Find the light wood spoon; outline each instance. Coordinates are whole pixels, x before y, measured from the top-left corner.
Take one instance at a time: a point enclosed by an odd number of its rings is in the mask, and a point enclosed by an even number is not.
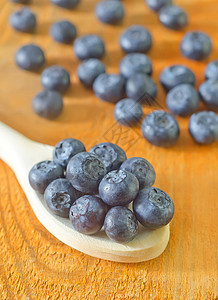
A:
[[[103,230],[96,234],[91,236],[80,234],[73,229],[68,219],[63,218],[53,215],[47,208],[42,195],[35,192],[31,187],[28,180],[28,172],[35,163],[45,160],[52,160],[52,155],[53,147],[35,142],[28,139],[19,133],[4,124],[0,122],[0,158],[11,167],[15,174],[28,199],[31,206],[35,214],[39,220],[48,231],[61,241],[69,246],[87,254],[96,257],[113,261],[131,263],[136,263],[152,259],[160,255],[166,248],[169,238],[169,225],[153,231],[148,231],[140,226],[139,233],[135,239],[127,244],[121,244],[113,242],[108,238]]]

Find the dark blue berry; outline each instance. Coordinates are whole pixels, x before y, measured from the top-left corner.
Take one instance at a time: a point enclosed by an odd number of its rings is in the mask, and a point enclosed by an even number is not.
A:
[[[195,85],[196,80],[195,75],[190,69],[183,65],[173,65],[163,69],[160,76],[160,81],[166,91],[168,91],[176,86],[180,84],[186,83],[188,84]]]
[[[138,123],[141,119],[143,115],[143,112],[142,107],[140,103],[132,99],[131,99],[126,98],[121,100],[115,105],[114,112],[114,116],[117,122],[125,126],[132,126]]]
[[[82,142],[76,139],[70,138],[69,138],[61,140],[54,148],[53,153],[53,159],[56,163],[60,165],[65,169],[71,158],[75,155],[81,152],[85,152],[86,151],[85,147]]]
[[[134,74],[127,80],[126,85],[126,93],[129,98],[131,98],[135,100],[140,100],[141,103],[145,103],[146,105],[146,101],[147,97],[143,98],[143,96],[148,94],[150,96],[154,98],[156,97],[157,93],[157,87],[155,83],[148,75],[141,73],[137,73],[135,74]]]
[[[120,66],[120,72],[122,76],[126,79],[127,79],[136,73],[143,73],[149,75],[153,74],[152,73],[152,65],[151,61],[148,56],[142,53],[129,53],[131,54],[127,54],[121,61]]]
[[[46,188],[50,183],[56,179],[65,177],[64,176],[64,169],[59,165],[52,161],[47,160],[38,163],[33,166],[29,173],[29,182],[33,189],[42,194],[43,194]]]
[[[132,157],[123,162],[120,168],[122,170],[124,170],[130,172],[135,175],[138,180],[139,184],[139,188],[141,189],[145,188],[150,187],[154,184],[156,178],[156,174],[154,169],[152,165],[145,159],[140,157]]]
[[[160,110],[156,110],[147,115],[143,121],[141,129],[143,134],[147,141],[154,145],[162,147],[167,147],[171,146],[175,144],[179,137],[180,129],[179,131],[179,126],[175,118],[170,114],[164,111]]]
[[[48,185],[45,191],[44,196],[46,203],[51,212],[58,216],[68,218],[69,214],[70,208],[77,198],[77,194],[75,190],[67,179],[60,178],[53,181]]]
[[[93,89],[97,97],[104,101],[112,103],[115,103],[124,97],[125,91],[125,82],[122,76],[115,74],[109,74],[103,73],[96,78],[93,85]]]
[[[189,131],[192,137],[197,143],[202,144],[210,144],[214,142],[218,141],[218,117],[214,112],[210,111],[202,111],[192,115],[189,121]]]
[[[52,67],[47,68],[42,72],[41,77],[41,83],[45,90],[54,90],[60,93],[64,93],[69,88],[70,84],[70,76],[69,74],[66,70],[59,66],[50,66]]]
[[[58,92],[52,91],[42,91],[35,96],[32,101],[32,107],[34,112],[38,115],[43,118],[50,119],[54,119],[60,115],[62,111],[63,107],[63,101],[62,96]]]
[[[207,107],[212,110],[218,111],[218,80],[208,79],[210,80],[208,80],[200,85],[199,90],[200,95],[202,99],[202,100]]]
[[[104,164],[106,168],[107,172],[114,170],[119,169],[120,165],[127,159],[126,155],[123,149],[122,149],[117,145],[112,143],[108,143],[104,142],[106,143],[101,143],[97,145],[96,145],[90,149],[90,153],[92,153],[98,156]]]
[[[75,38],[77,34],[77,30],[74,24],[66,20],[61,20],[63,21],[59,21],[53,24],[50,29],[50,33],[54,40],[60,43],[71,43]]]
[[[133,25],[129,27],[122,33],[122,34],[120,38],[120,43],[121,47],[124,51],[128,53],[139,52],[146,52],[151,49],[152,43],[152,38],[150,33],[147,29],[142,26],[138,25]]]
[[[177,30],[181,29],[186,26],[188,22],[188,18],[186,13],[181,7],[174,5],[167,5],[169,6],[164,6],[159,12],[159,19],[162,24],[163,25],[168,28],[170,29]]]
[[[100,198],[96,196],[86,195],[85,195],[75,201],[72,206],[70,210],[69,217],[74,229],[79,232],[85,234],[90,234],[88,235],[94,234],[100,231],[104,223],[105,216],[107,212],[107,207]]]
[[[21,32],[30,33],[34,31],[36,27],[37,23],[36,17],[35,15],[29,8],[25,7],[15,12],[10,15],[10,25],[16,30]]]
[[[150,9],[155,10],[153,11],[158,11],[163,7],[167,5],[171,5],[172,4],[172,0],[145,0],[145,1]]]
[[[199,103],[199,95],[195,88],[192,85],[188,84],[180,84],[175,87],[168,92],[166,99],[166,103],[168,108],[173,114],[185,117],[191,114],[197,110]]]
[[[124,9],[122,3],[118,2],[120,1],[113,0],[110,1],[103,1],[98,3],[95,9],[95,13],[98,19],[104,23],[111,24],[115,24],[122,20],[124,16]]]
[[[73,9],[79,4],[80,0],[50,0],[52,3],[58,6],[68,9]]]
[[[39,71],[43,66],[45,63],[45,58],[43,50],[39,47],[33,44],[29,44],[24,46],[23,46],[16,52],[15,59],[16,64],[22,69],[35,72],[35,71]]]
[[[99,194],[101,198],[107,205],[114,206],[126,205],[133,201],[136,197],[138,193],[139,189],[139,183],[136,177],[131,173],[127,171],[123,170],[114,170],[105,175],[105,176],[100,183],[99,188]]]
[[[210,62],[207,66],[205,70],[205,78],[207,79],[211,79],[218,80],[218,60],[213,60],[215,61]]]
[[[117,206],[111,208],[106,215],[104,223],[104,228],[107,235],[110,239],[116,242],[122,243],[126,243],[129,242],[135,238],[138,232],[138,223],[132,211],[125,207],[121,206]]]
[[[98,156],[87,152],[81,152],[72,157],[69,162],[67,166],[66,174],[66,178],[70,181],[74,188],[84,193],[89,194],[95,194],[98,190],[98,186],[100,182],[106,173],[106,168],[102,161]]]
[[[153,230],[162,227],[166,225],[170,222],[173,217],[174,213],[174,204],[171,198],[165,192],[158,188],[153,187],[147,188],[140,191],[133,204],[133,209],[136,217],[139,222],[145,227]]]
[[[30,2],[30,0],[10,0],[15,3],[26,4]]]
[[[92,34],[90,35],[85,35],[76,39],[74,43],[74,51],[76,56],[81,60],[83,60],[91,58],[101,58],[104,56],[105,52],[105,46],[103,41],[99,36]]]
[[[89,88],[92,87],[94,81],[100,74],[105,73],[105,65],[99,60],[95,58],[91,58],[89,59],[84,61],[78,68],[77,73],[80,80],[85,86]]]
[[[208,57],[210,54],[212,50],[212,42],[209,36],[206,34],[202,32],[197,31],[193,32],[189,31],[185,35],[182,40],[180,46],[182,54],[188,58],[194,60],[202,60]]]

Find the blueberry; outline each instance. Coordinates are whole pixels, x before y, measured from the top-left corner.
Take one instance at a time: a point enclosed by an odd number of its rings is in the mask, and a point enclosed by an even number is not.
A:
[[[10,15],[10,25],[16,30],[21,32],[30,33],[34,31],[36,27],[37,23],[36,17],[35,15],[29,8],[25,7],[15,12]]]
[[[99,60],[95,58],[91,58],[89,59],[84,61],[78,68],[77,73],[80,80],[85,86],[89,88],[92,87],[94,81],[100,74],[105,73],[105,65]]]
[[[126,243],[129,242],[135,238],[138,232],[138,223],[132,211],[125,207],[121,206],[115,206],[117,207],[113,207],[107,212],[104,223],[104,228],[107,235],[110,239],[116,242],[122,243]]]
[[[195,75],[190,69],[183,65],[172,65],[163,69],[160,76],[160,81],[166,91],[168,91],[176,86],[180,84],[186,83],[188,84],[195,85],[196,80]]]
[[[59,21],[53,24],[50,29],[50,33],[53,39],[58,42],[61,43],[71,43],[75,38],[77,34],[77,30],[74,24],[66,20],[61,20],[63,21]]]
[[[155,11],[158,11],[163,7],[167,5],[171,5],[172,4],[172,0],[145,0],[149,8]]]
[[[30,0],[10,0],[15,3],[26,4],[30,2]]]
[[[42,194],[43,194],[46,188],[50,183],[56,179],[65,177],[64,176],[64,169],[59,165],[52,161],[47,160],[38,163],[33,166],[29,173],[29,182],[33,189]]]
[[[34,112],[38,115],[43,118],[50,119],[54,119],[60,115],[62,111],[63,107],[63,101],[62,96],[58,92],[52,91],[42,91],[35,96],[32,101],[32,107]]]
[[[52,66],[47,68],[42,72],[41,77],[41,83],[45,90],[54,90],[58,92],[63,93],[69,88],[70,84],[70,76],[68,72],[63,68],[59,66]]]
[[[200,95],[203,102],[209,109],[213,110],[218,111],[218,80],[209,79],[200,85],[199,90]]]
[[[151,49],[152,43],[152,38],[150,33],[147,29],[142,26],[138,25],[133,25],[129,27],[122,33],[122,34],[120,38],[120,43],[121,47],[124,51],[128,53],[139,52],[146,52]]]
[[[139,183],[136,177],[131,173],[127,171],[123,170],[113,170],[104,176],[104,177],[100,183],[99,188],[99,194],[101,198],[107,205],[114,206],[126,205],[133,201],[136,197],[138,193],[139,189]]]
[[[175,87],[168,92],[166,99],[166,103],[168,108],[174,115],[178,115],[184,117],[185,117],[191,114],[197,110],[199,103],[199,97],[198,93],[195,89],[194,87],[189,84],[180,84]]]
[[[93,89],[97,97],[104,101],[112,103],[115,103],[121,99],[122,99],[125,93],[125,82],[122,76],[115,74],[109,74],[103,73],[96,78],[93,85]]]
[[[123,149],[122,149],[117,145],[112,143],[108,143],[104,142],[106,143],[101,143],[96,145],[90,149],[90,153],[92,153],[98,156],[103,162],[106,168],[107,172],[109,172],[113,170],[119,169],[120,165],[127,159],[126,155]]]
[[[50,0],[52,3],[63,8],[69,9],[73,9],[79,4],[80,0]]]
[[[122,3],[118,2],[120,1],[113,0],[110,1],[103,1],[98,3],[95,9],[95,13],[98,19],[104,23],[111,24],[115,24],[122,20],[124,16],[124,9]]]
[[[62,139],[59,143],[58,142],[54,148],[53,153],[53,159],[56,163],[60,165],[65,169],[66,169],[67,165],[72,157],[81,152],[85,152],[86,151],[85,147],[82,142],[76,139],[72,138]]]
[[[99,36],[92,34],[90,35],[85,35],[76,39],[74,43],[74,51],[76,56],[81,60],[83,60],[91,58],[101,58],[104,56],[105,52],[105,46],[103,41]]]
[[[218,60],[213,60],[215,61],[210,62],[207,66],[205,70],[205,78],[207,79],[211,79],[218,80]]]
[[[106,168],[105,166],[98,156],[90,153],[85,152],[81,152],[72,157],[69,162],[67,166],[66,174],[66,178],[70,181],[74,188],[84,193],[89,194],[95,194],[98,190],[98,186],[101,180],[106,173]]]
[[[214,142],[218,141],[218,117],[214,112],[210,111],[202,111],[192,115],[189,121],[189,131],[192,137],[197,143],[202,144],[210,144]]]
[[[152,97],[155,98],[157,94],[157,87],[155,83],[148,75],[141,73],[137,73],[135,74],[134,74],[127,80],[126,85],[126,93],[128,97],[133,99],[136,100],[140,100],[141,103],[145,103],[146,105],[146,100],[148,98],[143,96],[147,94]]]
[[[180,7],[175,5],[167,5],[169,6],[165,6],[160,10],[159,15],[159,19],[162,24],[163,25],[168,28],[170,29],[177,30],[184,28],[187,25],[188,19],[186,12]]]
[[[96,196],[86,195],[85,195],[75,201],[70,210],[69,217],[74,229],[79,232],[84,234],[88,234],[90,235],[99,232],[102,227],[104,223],[105,216],[107,212],[107,207],[100,198]]]
[[[129,53],[131,54],[127,54],[121,61],[120,66],[120,72],[122,76],[126,79],[127,79],[136,73],[143,73],[149,75],[153,74],[152,73],[152,65],[151,61],[148,56],[142,53]]]
[[[51,212],[61,217],[68,218],[69,214],[70,208],[77,198],[77,194],[75,190],[67,179],[60,178],[53,181],[48,185],[45,191],[44,196],[47,205]]]
[[[141,119],[143,115],[143,112],[141,104],[136,101],[132,99],[131,99],[126,98],[121,100],[115,105],[114,112],[114,116],[117,122],[125,126],[132,126],[138,123]]]
[[[208,57],[210,54],[212,50],[212,42],[209,36],[206,34],[202,32],[198,31],[193,32],[189,31],[185,35],[182,40],[180,46],[182,54],[188,58],[194,60],[202,60]]]
[[[138,180],[139,184],[139,188],[141,189],[145,188],[150,187],[154,184],[156,178],[156,174],[154,169],[152,165],[145,159],[140,157],[132,157],[123,162],[120,168],[122,170],[128,171],[129,172],[135,175]]]
[[[33,44],[30,44],[20,47],[16,53],[15,57],[15,61],[17,65],[18,66],[22,69],[35,72],[35,71],[39,71],[43,66],[45,63],[45,58],[43,50],[39,47]]]
[[[147,115],[143,121],[141,129],[143,134],[147,141],[154,145],[162,147],[168,147],[174,145],[179,137],[180,129],[179,131],[179,126],[175,118],[170,114],[164,111],[160,110],[155,110]]]
[[[147,188],[140,191],[133,204],[133,208],[136,218],[144,227],[153,230],[162,227],[166,225],[170,222],[173,217],[174,213],[174,204],[171,198],[165,192],[160,189],[155,187],[150,187],[152,188]]]

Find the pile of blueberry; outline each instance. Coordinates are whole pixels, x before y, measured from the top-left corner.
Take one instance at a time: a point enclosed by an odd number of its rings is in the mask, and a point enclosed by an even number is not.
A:
[[[170,197],[162,190],[153,186],[156,176],[154,168],[146,159],[139,157],[134,157],[127,159],[125,152],[117,145],[110,143],[103,143],[93,146],[88,153],[82,142],[73,138],[69,138],[59,142],[55,147],[53,151],[53,161],[43,161],[38,163],[33,166],[29,173],[29,182],[33,189],[44,195],[45,201],[49,210],[54,214],[64,218],[69,218],[74,229],[79,232],[85,234],[94,234],[100,231],[103,226],[107,235],[111,240],[122,243],[128,242],[134,239],[138,232],[138,221],[148,230],[154,230],[168,224],[171,220],[174,214],[174,204]],[[129,208],[132,203],[132,209]]]

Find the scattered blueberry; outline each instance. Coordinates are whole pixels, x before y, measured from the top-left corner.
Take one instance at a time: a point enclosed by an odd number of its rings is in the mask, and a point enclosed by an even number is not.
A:
[[[86,151],[85,147],[82,142],[76,139],[72,138],[62,139],[59,143],[58,142],[54,148],[53,153],[53,159],[56,163],[60,165],[65,169],[66,169],[67,165],[72,157],[81,152],[85,152]]]
[[[120,38],[120,43],[121,47],[124,51],[128,53],[139,52],[146,52],[151,48],[152,44],[152,38],[150,33],[147,29],[142,26],[138,25],[133,25],[129,27],[122,33],[122,34]]]
[[[177,30],[184,28],[187,25],[188,19],[186,12],[180,7],[175,5],[167,5],[169,6],[165,6],[160,10],[159,15],[159,19],[162,24],[163,25],[168,28],[170,29]]]
[[[163,69],[163,70],[160,76],[160,81],[166,91],[168,91],[178,85],[181,84],[185,83],[190,84],[194,86],[196,81],[195,75],[190,69],[183,65],[172,65]]]
[[[38,115],[43,118],[50,119],[54,119],[60,115],[62,111],[63,107],[63,100],[61,94],[55,91],[42,91],[35,96],[32,101],[32,107],[34,112]]]
[[[10,0],[15,3],[26,4],[30,2],[30,0]]]
[[[207,79],[211,79],[218,80],[218,60],[213,60],[215,61],[210,62],[207,66],[205,70],[205,78]]]
[[[153,74],[152,73],[152,65],[151,61],[148,56],[142,53],[129,53],[131,54],[127,54],[121,61],[120,66],[120,72],[122,76],[126,79],[127,79],[136,73],[143,73],[149,75]]]
[[[90,153],[92,153],[98,156],[104,164],[106,168],[107,172],[109,172],[113,170],[119,169],[120,166],[127,158],[125,153],[124,150],[117,145],[112,143],[108,143],[104,142],[106,143],[101,143],[96,145],[90,149]]]
[[[189,31],[185,35],[182,40],[180,46],[182,54],[188,58],[194,60],[202,60],[208,57],[210,54],[212,50],[212,42],[209,36],[206,34],[202,32],[198,31],[193,32]]]
[[[45,58],[43,50],[39,47],[33,44],[28,44],[19,48],[17,52],[16,51],[15,60],[16,64],[22,69],[30,71],[38,71],[42,68],[45,63]]]
[[[218,115],[211,111],[202,111],[192,115],[189,121],[189,131],[192,137],[197,143],[202,144],[210,144],[214,142],[218,141]]]
[[[95,58],[91,58],[87,60],[86,60],[80,64],[80,65],[78,68],[77,73],[80,80],[85,86],[89,88],[92,87],[94,81],[100,74],[105,73],[105,65],[99,60]]]
[[[137,220],[145,227],[153,230],[161,227],[166,225],[170,222],[173,217],[174,213],[174,205],[172,199],[165,192],[160,189],[153,187],[147,188],[140,191],[133,204],[133,209]]]
[[[138,193],[139,189],[139,183],[136,177],[131,173],[127,171],[123,170],[114,170],[106,174],[102,180],[99,185],[99,194],[101,198],[107,205],[114,206],[126,205],[133,201],[136,197]]]
[[[126,98],[121,100],[115,105],[114,112],[114,116],[117,122],[125,126],[132,126],[138,123],[141,119],[143,115],[143,112],[142,107],[140,103],[132,99],[131,99]]]
[[[212,110],[218,111],[218,80],[209,79],[200,85],[199,90],[200,95],[202,99],[202,100],[207,107]]]
[[[74,43],[74,51],[76,56],[81,60],[83,60],[91,58],[101,58],[104,56],[105,52],[105,46],[103,41],[99,36],[92,34],[90,35],[85,35],[76,39]]]
[[[120,168],[122,170],[124,170],[130,172],[135,175],[138,180],[139,184],[139,188],[141,189],[145,188],[150,187],[154,184],[156,178],[156,174],[154,169],[152,165],[145,159],[140,157],[132,157],[123,162]]]
[[[64,176],[64,169],[59,165],[52,161],[47,160],[38,163],[33,166],[29,173],[29,182],[33,189],[42,194],[43,194],[46,188],[50,183],[56,179],[65,177]]]
[[[60,43],[71,43],[75,38],[77,34],[77,30],[74,24],[66,20],[61,20],[63,21],[59,21],[53,24],[50,29],[50,33],[54,40]]]
[[[179,137],[180,129],[179,131],[179,126],[175,118],[170,114],[164,111],[160,110],[156,110],[147,115],[143,121],[141,129],[143,134],[147,141],[154,145],[162,147],[168,147],[174,145]]]
[[[66,92],[70,85],[70,76],[68,72],[66,70],[59,66],[52,66],[47,68],[42,72],[41,77],[41,83],[45,90],[54,90],[59,92],[62,93]]]
[[[138,223],[132,211],[125,207],[121,206],[117,206],[111,208],[106,215],[104,223],[104,228],[107,235],[110,239],[116,242],[122,243],[126,243],[134,239],[136,236],[138,232]]]
[[[61,178],[53,181],[48,185],[46,189],[44,194],[44,198],[48,207],[53,214],[66,218],[69,218],[69,214],[70,208],[77,198],[76,190],[75,190],[67,179]]]
[[[75,230],[81,233],[90,235],[99,232],[102,227],[104,223],[105,216],[107,212],[107,207],[102,201],[99,197],[95,196],[85,195],[75,201],[72,206],[69,214],[70,220]]]
[[[109,74],[103,73],[96,78],[93,85],[93,89],[97,97],[104,101],[112,103],[115,103],[121,99],[122,99],[125,93],[125,82],[122,76],[115,74]]]
[[[10,25],[16,30],[21,32],[30,33],[34,31],[36,27],[37,23],[36,17],[35,15],[29,8],[25,7],[15,12],[10,15]]]
[[[109,24],[115,24],[122,20],[124,16],[124,9],[122,3],[118,2],[120,1],[113,0],[110,1],[102,1],[98,3],[95,9],[95,13],[98,19],[104,23]]]
[[[172,0],[145,0],[149,8],[155,11],[158,11],[163,7],[167,5],[171,5],[172,4]]]
[[[180,84],[175,87],[168,92],[166,99],[166,103],[168,108],[174,115],[178,115],[184,117],[185,117],[191,114],[197,110],[199,103],[199,95],[195,88],[192,85],[188,84]]]
[[[98,186],[101,180],[106,173],[106,168],[102,161],[98,156],[87,152],[81,152],[72,157],[69,162],[67,166],[66,174],[66,178],[70,181],[74,188],[84,193],[91,194],[95,194],[98,190]]]
[[[155,98],[157,94],[157,87],[155,83],[148,75],[141,73],[137,73],[135,74],[134,74],[127,80],[126,85],[126,93],[128,97],[133,99],[136,100],[140,100],[141,103],[145,103],[146,105],[146,101],[147,97],[144,96],[148,94],[148,95],[154,98]]]
[[[52,3],[58,6],[68,9],[72,9],[74,8],[79,4],[80,0],[50,0]]]

